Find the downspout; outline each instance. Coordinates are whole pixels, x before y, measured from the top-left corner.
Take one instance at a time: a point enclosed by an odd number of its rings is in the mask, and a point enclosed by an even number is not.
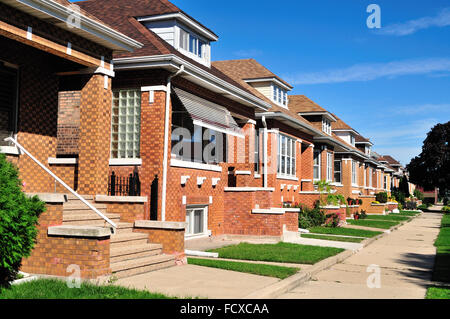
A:
[[[267,128],[267,124],[265,116],[262,116],[262,122],[264,127],[263,136],[263,150],[264,148],[263,157],[264,155],[263,162],[263,175],[264,173],[263,186],[265,188],[267,188],[268,180],[267,174],[268,174],[267,162],[268,152],[268,135],[267,137],[268,132]]]
[[[164,138],[163,163],[163,169],[162,192],[162,197],[161,216],[161,220],[165,222],[166,214],[166,200],[167,182],[168,160],[168,145],[169,127],[170,107],[171,85],[172,79],[177,76],[184,72],[184,65],[181,65],[180,69],[176,73],[169,75],[167,82],[166,91],[165,117]]]

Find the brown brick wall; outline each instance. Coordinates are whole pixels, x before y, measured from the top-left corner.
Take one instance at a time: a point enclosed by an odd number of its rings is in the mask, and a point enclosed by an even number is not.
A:
[[[80,126],[80,115],[81,95],[81,91],[60,91],[58,97],[58,117],[57,140],[58,138],[57,151],[57,155],[78,155],[79,151],[78,147]]]
[[[80,123],[79,156],[79,193],[86,195],[107,194],[108,175],[109,170],[111,127],[111,105],[112,101],[111,84],[111,79],[108,79],[108,89],[104,89],[104,77],[95,73],[87,82],[81,92]]]
[[[184,230],[158,229],[153,229],[135,228],[134,232],[144,233],[148,234],[149,242],[158,244],[162,244],[163,248],[163,253],[177,255],[177,259],[181,259],[185,257],[184,250],[184,245],[185,241],[184,234],[185,234]]]
[[[82,278],[91,279],[111,273],[109,262],[110,250],[110,242],[108,237],[101,240],[95,239],[58,237],[47,236],[48,227],[62,225],[62,214],[63,208],[62,204],[46,204],[47,210],[39,218],[38,234],[36,244],[32,252],[30,257],[23,259],[21,270],[28,273],[61,276],[68,276],[72,274],[67,272],[67,266],[74,264],[80,267]]]

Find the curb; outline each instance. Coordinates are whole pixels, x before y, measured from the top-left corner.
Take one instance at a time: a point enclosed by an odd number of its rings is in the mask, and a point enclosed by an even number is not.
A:
[[[413,217],[410,219],[399,224],[377,236],[368,239],[362,242],[363,247],[357,250],[347,250],[337,255],[330,257],[319,262],[314,265],[307,271],[302,271],[295,275],[254,292],[240,299],[274,299],[283,294],[311,280],[314,275],[337,264],[342,262],[377,240],[386,236],[405,224],[422,215],[422,213]]]

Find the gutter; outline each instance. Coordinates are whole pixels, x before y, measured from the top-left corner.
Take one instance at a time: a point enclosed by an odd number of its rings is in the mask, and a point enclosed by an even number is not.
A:
[[[255,108],[265,111],[269,110],[272,107],[271,104],[260,99],[252,94],[241,89],[223,80],[203,69],[189,62],[174,54],[169,54],[165,55],[147,56],[140,57],[118,58],[113,60],[115,70],[129,70],[166,67],[171,68],[177,68],[177,65],[185,65],[185,73],[191,76],[203,81],[227,94],[231,95],[239,99],[243,100],[248,104]]]
[[[255,114],[257,118],[263,118],[261,117],[270,118],[279,118],[290,121],[291,122],[307,130],[312,133],[314,134],[312,135],[324,136],[324,133],[314,127],[313,126],[298,120],[286,114],[279,112],[265,112],[263,113],[257,113]]]
[[[265,116],[262,116],[262,122],[264,127],[263,138],[263,157],[264,155],[263,162],[263,175],[264,173],[263,186],[265,188],[267,188],[268,180],[268,175],[267,177],[268,171],[267,163],[268,151],[268,135],[267,124]]]
[[[184,65],[181,65],[179,69],[176,73],[172,74],[168,77],[166,88],[166,96],[165,113],[164,136],[163,164],[163,172],[162,199],[161,216],[161,220],[165,222],[166,208],[166,202],[167,194],[166,196],[167,186],[167,182],[168,160],[168,148],[169,140],[168,142],[169,130],[170,104],[171,90],[171,82],[173,78],[181,74],[184,70]]]

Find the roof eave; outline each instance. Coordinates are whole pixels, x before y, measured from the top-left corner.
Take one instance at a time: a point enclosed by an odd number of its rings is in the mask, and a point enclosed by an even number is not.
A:
[[[184,76],[189,76],[194,78],[197,80],[199,85],[209,88],[213,88],[221,92],[229,98],[239,101],[244,104],[263,111],[267,111],[272,107],[271,104],[260,99],[252,94],[241,89],[229,83],[206,71],[174,54],[170,54],[166,55],[148,56],[141,57],[119,58],[113,60],[115,69],[116,71],[121,70],[129,70],[155,68],[166,68],[172,71],[177,70],[183,65],[185,66]]]
[[[143,44],[101,23],[81,14],[77,11],[51,0],[18,0],[14,1],[10,0],[6,0],[5,3],[22,11],[26,8],[31,8],[33,12],[26,12],[32,15],[39,16],[44,15],[61,21],[61,23],[53,23],[61,28],[86,38],[87,34],[89,40],[96,42],[115,51],[132,51],[143,47]],[[67,23],[73,16],[80,17],[79,26],[74,26]]]

